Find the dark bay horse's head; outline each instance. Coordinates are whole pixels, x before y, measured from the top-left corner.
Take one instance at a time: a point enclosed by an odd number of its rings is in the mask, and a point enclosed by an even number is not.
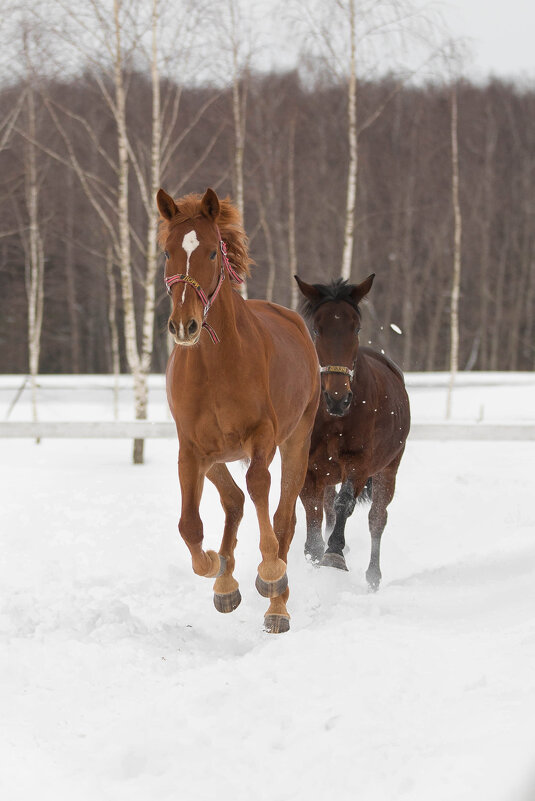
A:
[[[192,216],[179,205],[161,188],[157,194],[157,205],[162,219],[166,224],[161,242],[166,258],[165,275],[167,288],[172,300],[172,309],[168,322],[169,330],[177,345],[190,346],[198,343],[207,312],[206,305],[219,285],[222,270],[219,251],[220,239],[217,222],[220,214],[220,203],[217,195],[210,187],[197,205],[196,213]]]
[[[360,330],[361,316],[358,304],[370,291],[374,277],[373,273],[360,284],[353,285],[339,279],[328,285],[315,284],[310,286],[295,275],[296,280],[305,299],[302,305],[302,313],[311,325],[319,361],[322,371],[322,386],[324,403],[329,414],[341,417],[349,412],[353,396],[351,389],[359,345],[358,334]]]

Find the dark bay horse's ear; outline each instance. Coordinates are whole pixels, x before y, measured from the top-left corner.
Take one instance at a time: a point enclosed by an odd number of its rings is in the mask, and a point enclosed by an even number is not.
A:
[[[319,302],[322,296],[320,292],[313,286],[308,284],[302,280],[297,275],[293,275],[296,281],[302,294],[313,304]]]
[[[170,220],[174,217],[178,210],[178,209],[172,197],[165,192],[161,187],[157,194],[156,199],[159,212],[164,219]]]
[[[361,283],[355,286],[351,293],[351,297],[356,306],[368,293],[371,289],[375,275],[376,274],[371,274]]]
[[[217,220],[220,212],[220,204],[216,192],[212,189],[208,187],[201,201],[201,206],[200,210],[203,215],[214,222]]]

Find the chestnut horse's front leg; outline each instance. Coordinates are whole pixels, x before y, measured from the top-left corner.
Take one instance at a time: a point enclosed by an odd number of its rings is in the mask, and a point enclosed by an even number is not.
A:
[[[193,570],[196,574],[207,577],[215,577],[220,573],[221,565],[219,555],[213,551],[204,551],[202,547],[203,535],[203,527],[199,512],[205,474],[203,467],[194,453],[186,448],[181,447],[180,450],[178,466],[182,500],[181,516],[179,522],[179,531],[191,553]]]

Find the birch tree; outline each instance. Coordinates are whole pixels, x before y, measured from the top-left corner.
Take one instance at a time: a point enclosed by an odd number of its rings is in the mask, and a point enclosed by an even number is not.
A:
[[[358,195],[358,136],[375,122],[389,102],[413,75],[429,65],[439,49],[435,43],[439,29],[438,18],[414,9],[409,0],[367,0],[358,3],[354,0],[338,0],[326,7],[311,0],[299,0],[298,7],[304,13],[303,23],[307,44],[311,36],[317,47],[317,55],[313,62],[319,61],[328,67],[336,78],[345,80],[347,88],[347,114],[346,118],[347,164],[345,198],[343,216],[343,240],[340,275],[350,281],[354,268],[355,246],[355,219]],[[359,77],[368,78],[380,69],[385,51],[388,51],[392,74],[397,76],[393,90],[384,103],[374,110],[358,126],[357,119]]]
[[[133,5],[125,0],[90,0],[88,17],[86,11],[75,11],[62,0],[57,1],[64,9],[69,24],[57,34],[87,65],[115,125],[116,154],[107,153],[85,117],[74,114],[55,100],[48,99],[47,106],[64,143],[67,156],[54,155],[73,169],[85,194],[107,233],[113,254],[113,262],[119,271],[124,322],[124,338],[127,363],[133,378],[135,419],[147,419],[148,381],[154,344],[154,326],[156,297],[155,278],[157,270],[157,215],[154,198],[160,185],[164,164],[170,162],[178,144],[170,138],[176,125],[180,96],[179,87],[163,110],[161,100],[160,50],[165,51],[161,20],[160,0],[152,0],[149,15],[141,2]],[[151,119],[148,150],[129,126],[127,108],[128,89],[135,60],[147,63],[149,67],[151,92]],[[100,177],[87,170],[76,152],[65,124],[67,120],[83,132],[92,150],[114,177],[113,183],[104,186]],[[138,231],[131,221],[131,177],[135,177],[146,222],[144,235]],[[133,463],[143,463],[143,440],[134,440]],[[141,300],[136,304],[135,285],[141,285]],[[166,114],[169,129],[163,133],[162,116]],[[192,24],[196,16],[192,13],[183,17]],[[189,29],[185,26],[181,33],[186,36]],[[176,36],[171,43],[176,50]]]
[[[459,355],[459,305],[461,274],[461,254],[462,220],[459,198],[459,164],[458,141],[458,117],[457,88],[454,83],[451,92],[451,163],[452,185],[452,202],[454,218],[453,259],[450,316],[450,377],[447,396],[446,417],[450,419],[452,408],[452,397],[455,380],[458,369]]]

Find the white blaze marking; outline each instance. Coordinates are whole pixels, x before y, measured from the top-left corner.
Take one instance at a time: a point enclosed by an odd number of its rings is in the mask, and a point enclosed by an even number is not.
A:
[[[187,255],[186,271],[186,275],[189,275],[190,257],[194,250],[198,247],[199,243],[195,230],[192,230],[186,234],[183,239],[182,246],[185,251]],[[182,304],[184,301],[185,291],[187,284],[185,283],[183,288],[182,299]]]

